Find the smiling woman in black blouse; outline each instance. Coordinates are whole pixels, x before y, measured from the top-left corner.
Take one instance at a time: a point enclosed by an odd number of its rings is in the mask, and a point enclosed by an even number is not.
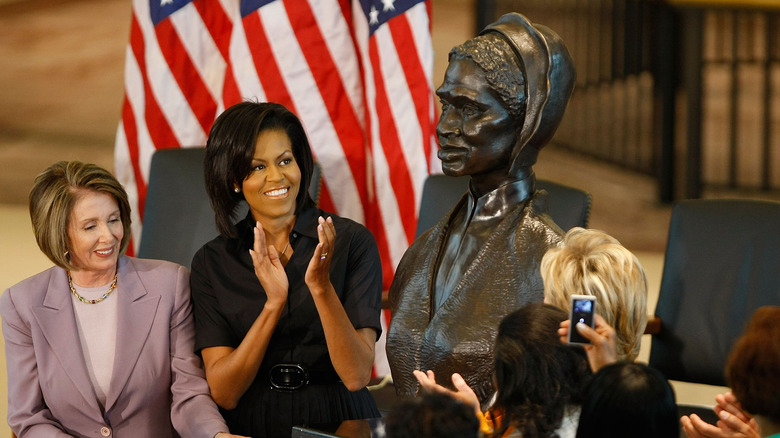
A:
[[[200,249],[193,258],[191,284],[196,325],[196,348],[202,355],[211,392],[232,431],[256,437],[290,436],[292,426],[336,423],[348,419],[379,417],[380,413],[365,387],[370,379],[376,341],[380,333],[382,273],[377,246],[371,233],[359,223],[318,210],[307,192],[313,169],[312,153],[302,125],[296,116],[279,104],[243,102],[227,109],[213,124],[206,147],[205,171],[206,187],[214,210],[220,235]],[[241,200],[249,203],[249,215],[234,226],[233,217]]]

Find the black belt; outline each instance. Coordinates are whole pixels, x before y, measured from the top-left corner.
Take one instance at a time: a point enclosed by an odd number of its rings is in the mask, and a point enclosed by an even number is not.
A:
[[[265,373],[268,377],[268,381],[272,389],[282,391],[293,391],[303,388],[308,385],[323,384],[330,384],[340,382],[340,378],[333,368],[327,369],[312,369],[304,364],[298,363],[282,363],[271,366]]]
[[[271,387],[276,390],[290,391],[300,389],[309,383],[309,373],[305,366],[301,364],[278,364],[271,367],[268,374]]]

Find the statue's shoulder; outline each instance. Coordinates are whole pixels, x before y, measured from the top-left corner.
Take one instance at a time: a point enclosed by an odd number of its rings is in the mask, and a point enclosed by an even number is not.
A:
[[[554,246],[558,245],[562,242],[565,232],[556,223],[549,213],[548,192],[536,190],[533,194],[524,211],[524,227],[530,231],[538,234],[544,236],[549,246]]]

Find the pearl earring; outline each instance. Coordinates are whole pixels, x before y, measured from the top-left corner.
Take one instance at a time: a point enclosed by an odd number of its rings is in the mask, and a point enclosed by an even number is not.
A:
[[[240,192],[240,188],[238,187],[234,187],[234,191],[235,193],[239,193]]]

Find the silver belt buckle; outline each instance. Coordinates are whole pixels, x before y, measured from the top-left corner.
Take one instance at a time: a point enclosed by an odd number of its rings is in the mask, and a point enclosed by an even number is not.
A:
[[[299,389],[308,384],[309,380],[308,373],[303,365],[299,364],[278,364],[271,367],[269,374],[269,380],[272,388],[276,390],[290,391]]]

